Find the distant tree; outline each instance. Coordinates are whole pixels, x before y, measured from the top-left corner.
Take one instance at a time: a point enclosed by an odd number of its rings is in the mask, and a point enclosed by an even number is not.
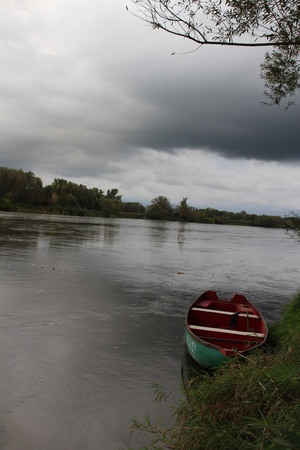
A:
[[[171,205],[169,200],[166,197],[162,196],[158,196],[152,200],[151,205],[149,205],[146,209],[146,218],[156,220],[168,220],[172,218],[173,214],[173,209]]]
[[[54,178],[54,180],[52,184],[51,185],[52,191],[56,193],[58,195],[62,194],[62,192],[66,191],[66,188],[68,184],[68,181],[64,179],[56,178]]]
[[[103,190],[102,190],[95,187],[90,189],[89,190],[89,191],[91,198],[93,202],[93,209],[96,210],[100,210],[102,209],[103,193],[104,195]]]
[[[122,195],[120,195],[118,189],[114,188],[108,190],[102,201],[102,211],[105,217],[118,217],[120,213],[121,209],[122,201]]]
[[[22,170],[11,169],[4,167],[0,167],[0,195],[1,203],[5,205],[17,204],[18,203],[24,204],[39,205],[43,204],[45,200],[45,196],[41,179],[35,176],[33,172],[25,172]]]
[[[32,205],[40,205],[44,203],[46,198],[45,195],[43,188],[43,184],[41,178],[35,176],[35,174],[31,171],[24,173],[26,181],[25,183],[23,197],[23,202]]]
[[[145,206],[138,202],[123,202],[122,205],[122,211],[126,214],[132,215],[132,217],[136,216],[137,217],[143,217],[143,216],[145,212]]]
[[[112,189],[107,190],[107,192],[106,197],[108,198],[112,198],[116,200],[121,200],[122,196],[123,195],[119,195],[119,193],[118,189],[114,188]]]
[[[103,191],[97,188],[88,189],[85,185],[75,183],[64,179],[55,178],[51,186],[46,186],[45,190],[47,198],[51,197],[51,204],[54,205],[69,208],[78,209],[78,212],[82,213],[82,209],[95,210],[100,210],[102,206]]]
[[[147,22],[155,29],[161,29],[174,35],[183,37],[200,45],[213,46],[268,47],[272,48],[271,52],[266,52],[264,62],[261,66],[261,76],[265,82],[265,89],[266,104],[279,104],[283,98],[289,98],[288,107],[300,87],[300,63],[299,59],[300,47],[300,5],[299,0],[132,0],[136,7],[135,15]]]
[[[137,202],[123,202],[123,209],[124,211],[133,212],[144,212],[145,210],[145,208],[141,203]]]

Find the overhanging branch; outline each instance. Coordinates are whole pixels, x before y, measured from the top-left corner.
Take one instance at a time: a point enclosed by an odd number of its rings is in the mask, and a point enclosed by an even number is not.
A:
[[[300,41],[282,42],[271,41],[261,42],[248,42],[222,41],[214,40],[198,39],[190,35],[177,32],[168,28],[163,25],[158,23],[151,22],[145,21],[150,24],[151,24],[154,29],[161,29],[173,35],[185,38],[194,42],[201,45],[227,46],[242,47],[288,47],[293,46],[295,47],[300,46]]]
[[[197,49],[203,46],[210,46],[273,49],[270,53],[266,50],[265,61],[261,66],[261,77],[265,82],[266,91],[265,96],[274,104],[279,104],[283,98],[291,98],[295,97],[300,87],[300,66],[299,62],[300,48],[300,7],[299,0],[196,0],[130,0],[136,5],[136,10],[132,14],[150,25],[155,29],[160,29],[172,35],[187,39],[197,45]]]

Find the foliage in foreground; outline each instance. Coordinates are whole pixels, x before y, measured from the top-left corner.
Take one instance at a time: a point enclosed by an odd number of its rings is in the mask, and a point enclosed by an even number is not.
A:
[[[146,432],[154,435],[150,449],[179,449],[183,450],[200,449],[265,449],[296,449],[300,448],[300,332],[300,295],[299,293],[287,307],[281,321],[270,329],[269,344],[267,348],[250,356],[242,361],[236,360],[216,371],[214,375],[202,374],[185,387],[186,396],[174,409],[172,428],[155,424],[148,418],[143,422],[133,420],[132,429]]]
[[[294,212],[293,212],[289,215],[291,216],[286,217],[285,223],[285,227],[287,231],[288,234],[299,242],[300,240],[300,215]]]

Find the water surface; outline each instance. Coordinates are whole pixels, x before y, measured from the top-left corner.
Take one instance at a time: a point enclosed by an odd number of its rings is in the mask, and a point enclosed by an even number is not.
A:
[[[299,288],[299,262],[300,246],[287,236],[283,230],[199,224],[186,224],[180,235],[181,224],[139,220],[65,217],[0,213],[0,339],[1,376],[0,381],[0,448],[5,450],[78,449],[122,449],[128,444],[137,449],[145,442],[142,436],[129,437],[130,420],[135,416],[141,418],[149,411],[155,416],[167,414],[152,404],[152,383],[159,383],[173,390],[175,399],[179,397],[183,351],[184,317],[189,306],[203,290],[214,289],[224,296],[239,292],[246,294],[259,308],[269,322],[277,319],[284,305]]]

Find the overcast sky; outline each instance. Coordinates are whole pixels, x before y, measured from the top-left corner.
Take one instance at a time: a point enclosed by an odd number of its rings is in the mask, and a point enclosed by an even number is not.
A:
[[[44,185],[51,183],[56,176],[105,190],[118,187],[124,201],[139,201],[148,205],[156,195],[165,195],[174,204],[179,204],[183,197],[188,197],[188,204],[197,207],[214,207],[220,209],[272,214],[286,214],[300,209],[300,96],[295,108],[267,108],[262,105],[264,85],[260,78],[259,64],[263,61],[263,51],[255,49],[203,48],[190,54],[183,54],[195,49],[193,44],[150,27],[127,12],[125,7],[135,8],[129,0],[1,0],[0,9],[0,166],[32,171],[43,180]]]

